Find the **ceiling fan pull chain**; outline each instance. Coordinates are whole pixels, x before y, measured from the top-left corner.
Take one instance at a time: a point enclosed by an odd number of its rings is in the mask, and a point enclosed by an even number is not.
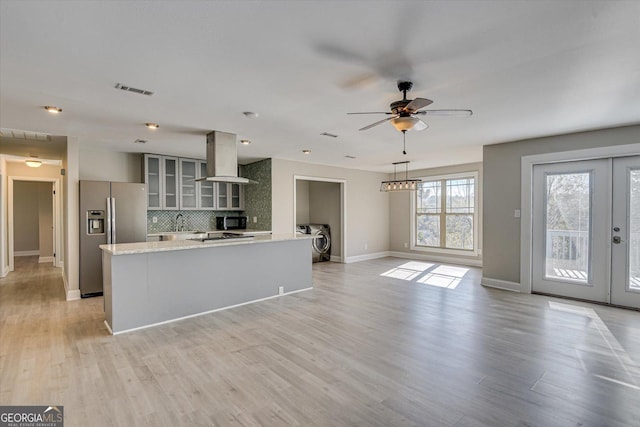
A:
[[[406,148],[406,130],[404,130],[402,131],[403,135],[403,154],[406,155],[407,155]]]

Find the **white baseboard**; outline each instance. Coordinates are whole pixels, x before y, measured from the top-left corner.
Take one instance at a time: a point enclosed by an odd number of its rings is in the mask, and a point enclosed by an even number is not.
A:
[[[470,260],[459,258],[426,254],[411,252],[390,251],[389,256],[401,258],[415,259],[420,260],[430,261],[439,263],[461,265],[467,266],[482,267],[482,260]]]
[[[331,255],[330,260],[332,262],[342,263],[342,257],[340,256]]]
[[[484,286],[505,290],[517,292],[522,292],[522,287],[520,283],[502,280],[489,278],[483,276],[480,283]]]
[[[54,262],[54,257],[52,256],[45,256],[47,257],[40,256],[38,261],[39,263],[43,263]]]
[[[81,298],[80,290],[78,289],[74,290],[70,290],[68,286],[68,283],[65,275],[63,270],[62,274],[63,282],[65,290],[66,297],[66,301],[77,300]]]
[[[38,250],[31,250],[29,251],[14,251],[14,255],[15,257],[28,256],[33,256],[40,255],[40,251]]]
[[[387,251],[382,251],[384,252],[379,252],[373,253],[354,256],[348,257],[346,257],[346,262],[344,263],[350,263],[363,261],[381,258],[389,256],[389,252]]]

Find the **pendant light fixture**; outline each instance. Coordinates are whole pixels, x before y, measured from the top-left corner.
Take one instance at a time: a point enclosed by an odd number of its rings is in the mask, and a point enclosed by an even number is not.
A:
[[[382,180],[380,190],[382,192],[409,191],[416,191],[418,184],[423,181],[420,179],[408,179],[408,165],[409,161],[402,161],[400,162],[394,162],[394,179],[387,181],[383,181]],[[404,164],[405,166],[405,180],[397,179],[397,166]]]

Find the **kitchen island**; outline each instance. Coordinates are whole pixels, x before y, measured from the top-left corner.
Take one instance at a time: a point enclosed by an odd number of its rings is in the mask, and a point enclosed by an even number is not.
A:
[[[251,239],[239,239],[206,241],[182,240],[106,245],[101,245],[103,262],[104,299],[106,323],[113,334],[120,333],[249,303],[312,288],[311,235],[278,234],[257,236]]]

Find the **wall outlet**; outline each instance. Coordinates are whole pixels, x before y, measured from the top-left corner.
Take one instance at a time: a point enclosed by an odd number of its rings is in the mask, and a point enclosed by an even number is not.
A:
[[[404,243],[404,248],[408,248],[408,246],[409,246],[407,242]]]
[[[257,217],[255,216],[252,218],[253,222],[253,223],[257,223]]]
[[[156,223],[158,222],[158,218],[155,216],[153,216],[152,219],[152,223]]]
[[[283,295],[284,293],[284,287],[282,286],[281,285],[278,289],[278,293],[279,295]]]
[[[368,245],[366,242],[364,245],[364,249],[367,250],[368,250]]]

